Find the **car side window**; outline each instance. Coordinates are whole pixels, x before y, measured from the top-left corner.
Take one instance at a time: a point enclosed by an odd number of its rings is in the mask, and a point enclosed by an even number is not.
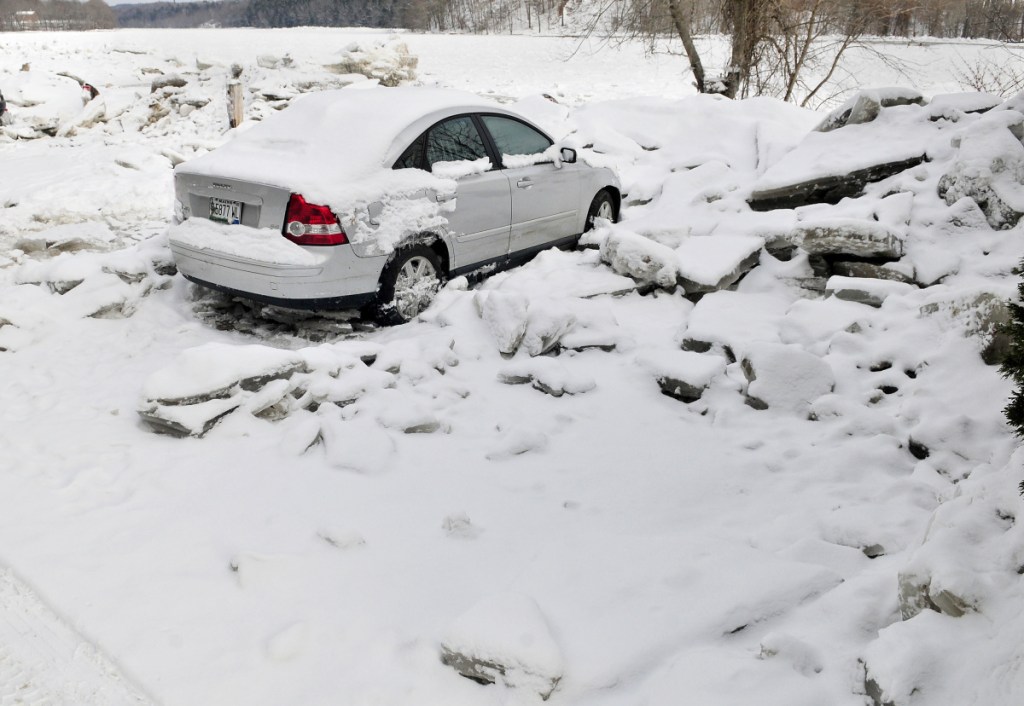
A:
[[[432,127],[427,134],[426,145],[426,166],[429,171],[436,162],[473,161],[488,156],[483,140],[472,119],[467,115],[446,120]]]
[[[501,155],[529,155],[542,153],[553,144],[549,138],[534,128],[518,120],[502,116],[492,115],[483,115],[481,117],[487,129],[490,133]]]
[[[394,169],[411,168],[424,168],[424,152],[426,141],[426,132],[417,138],[405,151],[394,164]]]

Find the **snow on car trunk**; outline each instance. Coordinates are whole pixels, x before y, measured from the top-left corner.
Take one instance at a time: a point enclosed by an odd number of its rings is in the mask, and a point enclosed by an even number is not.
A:
[[[313,202],[331,207],[336,213],[354,216],[355,210],[387,196],[403,196],[426,190],[441,193],[454,191],[454,182],[416,169],[390,170],[390,166],[405,146],[394,142],[413,123],[421,129],[408,134],[409,142],[432,123],[431,115],[440,110],[466,105],[466,111],[477,109],[482,100],[468,93],[415,88],[353,88],[309,94],[296,98],[284,112],[246,130],[218,150],[193,160],[178,168],[181,172],[285,187]]]

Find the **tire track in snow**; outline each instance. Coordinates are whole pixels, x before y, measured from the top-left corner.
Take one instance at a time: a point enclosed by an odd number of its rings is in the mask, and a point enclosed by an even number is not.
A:
[[[40,599],[33,590],[6,568],[0,566],[0,706],[149,706],[154,703],[123,676],[115,664],[94,646],[78,634]]]

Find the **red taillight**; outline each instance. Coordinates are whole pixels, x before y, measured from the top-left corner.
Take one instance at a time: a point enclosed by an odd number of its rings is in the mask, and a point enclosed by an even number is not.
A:
[[[292,194],[288,205],[282,234],[291,241],[301,245],[336,245],[348,243],[347,238],[335,215],[328,207],[308,203],[300,194]]]

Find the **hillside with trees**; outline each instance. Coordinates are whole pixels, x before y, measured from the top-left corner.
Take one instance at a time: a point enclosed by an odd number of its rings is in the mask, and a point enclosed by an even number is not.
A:
[[[0,0],[0,31],[88,29],[126,27],[250,26],[255,27],[333,26],[396,27],[416,30],[491,33],[539,31],[680,37],[680,29],[693,36],[731,33],[737,24],[792,21],[835,35],[856,34],[901,37],[989,38],[1009,42],[1024,42],[1024,3],[1020,0],[232,0],[108,5],[101,0]]]
[[[137,28],[147,27],[162,28],[213,27],[236,27],[245,25],[244,16],[248,3],[243,0],[222,0],[224,1],[184,2],[161,2],[138,4],[116,5],[113,8],[119,26]]]
[[[102,0],[0,0],[0,31],[55,30],[84,30],[113,28],[117,26],[117,20],[111,8]]]

